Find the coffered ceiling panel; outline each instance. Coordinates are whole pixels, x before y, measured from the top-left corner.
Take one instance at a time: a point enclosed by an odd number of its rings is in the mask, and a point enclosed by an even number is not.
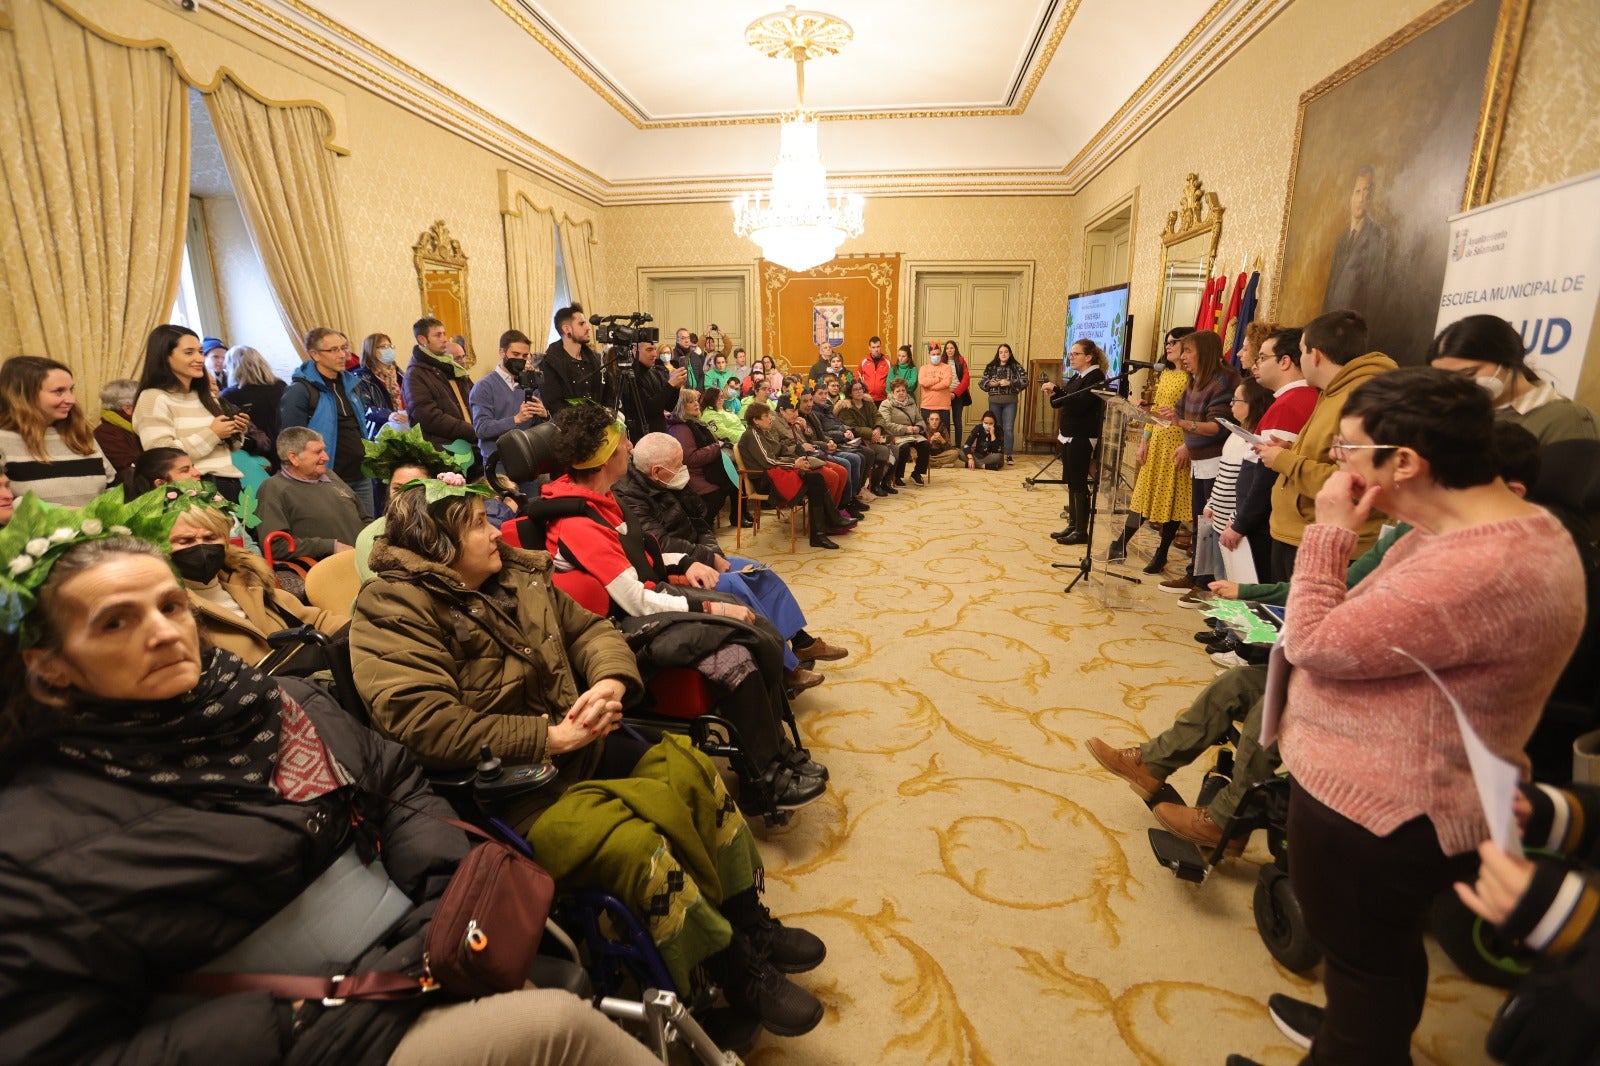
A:
[[[765,57],[743,42],[747,23],[778,8],[776,0],[207,0],[208,7],[597,200],[616,203],[719,198],[763,185],[777,153],[776,118],[795,103],[794,64]],[[806,103],[822,113],[822,157],[839,184],[874,194],[921,195],[950,192],[1059,193],[1075,191],[1292,0],[814,0],[852,25],[855,37],[842,53],[806,64]]]

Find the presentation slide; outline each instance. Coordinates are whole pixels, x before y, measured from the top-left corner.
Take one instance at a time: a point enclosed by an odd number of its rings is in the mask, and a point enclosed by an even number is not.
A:
[[[1128,326],[1129,285],[1122,285],[1071,295],[1068,300],[1063,359],[1065,364],[1066,354],[1077,340],[1086,337],[1093,340],[1106,352],[1108,363],[1107,378],[1115,378],[1122,370]]]

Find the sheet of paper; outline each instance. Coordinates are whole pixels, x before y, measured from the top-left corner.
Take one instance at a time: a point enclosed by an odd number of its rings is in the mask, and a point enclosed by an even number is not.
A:
[[[1277,741],[1282,715],[1286,702],[1291,666],[1281,643],[1273,644],[1269,657],[1266,689],[1263,695],[1263,712],[1259,742],[1263,748]]]
[[[1225,419],[1217,418],[1216,421],[1234,435],[1242,438],[1251,444],[1262,445],[1274,444],[1275,442],[1267,437],[1261,436]]]
[[[1241,540],[1235,548],[1230,549],[1218,544],[1223,561],[1226,579],[1237,583],[1252,584],[1259,583],[1253,554],[1248,540]]]
[[[1520,835],[1513,812],[1513,802],[1519,788],[1520,772],[1518,767],[1496,755],[1484,744],[1467,719],[1458,701],[1432,669],[1405,649],[1391,646],[1391,650],[1414,661],[1443,694],[1452,708],[1461,734],[1469,764],[1490,831],[1492,841],[1510,856],[1522,857]]]

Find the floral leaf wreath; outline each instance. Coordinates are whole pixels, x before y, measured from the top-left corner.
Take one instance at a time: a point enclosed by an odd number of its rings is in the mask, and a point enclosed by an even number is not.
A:
[[[408,465],[417,465],[429,470],[438,470],[461,473],[469,464],[453,453],[439,449],[427,441],[420,426],[413,426],[402,434],[385,425],[376,439],[362,441],[365,455],[362,465],[363,475],[385,481],[391,477],[395,469]]]
[[[430,506],[444,499],[474,495],[493,498],[496,494],[489,485],[480,482],[468,484],[463,474],[447,471],[434,478],[414,479],[398,487],[399,492],[421,487],[424,491],[426,504]]]
[[[12,519],[0,533],[0,631],[18,636],[22,647],[32,646],[38,639],[36,612],[39,591],[56,563],[68,550],[84,543],[119,536],[131,536],[168,550],[168,535],[180,512],[170,508],[161,488],[126,502],[120,486],[100,495],[80,509],[62,507],[42,501],[30,491],[17,504]]]
[[[153,491],[160,492],[164,509],[177,516],[190,509],[204,507],[220,511],[250,528],[259,525],[261,520],[256,513],[255,493],[242,490],[240,504],[235,504],[220,493],[212,483],[190,480],[170,483],[159,487]]]

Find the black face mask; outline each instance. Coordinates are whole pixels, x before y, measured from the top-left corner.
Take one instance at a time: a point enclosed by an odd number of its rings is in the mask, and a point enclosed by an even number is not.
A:
[[[526,360],[515,358],[504,360],[504,366],[506,371],[511,377],[516,378],[520,376],[526,368]]]
[[[225,555],[226,545],[218,543],[196,545],[172,552],[171,561],[181,576],[187,580],[203,584],[208,583],[215,579],[223,565]]]

